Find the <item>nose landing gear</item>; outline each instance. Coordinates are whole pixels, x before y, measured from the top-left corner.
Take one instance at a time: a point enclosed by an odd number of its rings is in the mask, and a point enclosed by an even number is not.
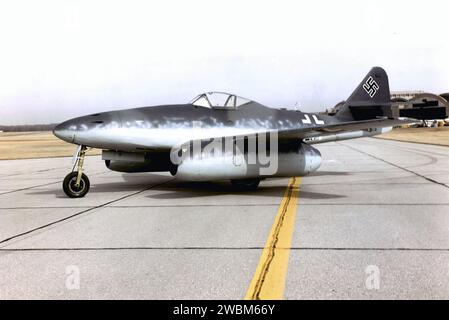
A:
[[[79,198],[85,196],[89,190],[90,186],[90,182],[88,178],[82,171],[83,169],[84,159],[87,148],[86,146],[80,146],[77,152],[76,156],[76,160],[73,169],[65,178],[63,182],[63,188],[64,192],[68,197],[73,198]],[[72,171],[77,167],[77,171]]]

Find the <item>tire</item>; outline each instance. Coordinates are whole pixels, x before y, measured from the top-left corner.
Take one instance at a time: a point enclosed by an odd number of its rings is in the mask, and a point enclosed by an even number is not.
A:
[[[257,189],[261,180],[259,179],[244,179],[240,180],[231,180],[231,183],[234,188],[240,190],[248,191],[255,190]]]
[[[79,172],[75,171],[70,173],[65,177],[65,178],[63,182],[63,188],[64,192],[68,197],[73,198],[77,198],[84,197],[87,193],[89,190],[90,186],[90,182],[87,176],[83,173],[82,174],[80,182],[80,186],[78,188],[75,186],[78,173]]]

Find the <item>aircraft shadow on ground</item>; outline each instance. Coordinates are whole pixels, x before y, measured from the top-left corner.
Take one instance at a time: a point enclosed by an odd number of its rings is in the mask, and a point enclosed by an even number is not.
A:
[[[169,177],[163,175],[151,174],[140,174],[136,175],[130,174],[122,174],[123,181],[96,183],[95,179],[91,179],[91,194],[103,192],[117,192],[124,191],[135,192],[148,188],[153,191],[163,191],[145,196],[148,198],[164,200],[165,199],[178,199],[197,198],[222,195],[256,196],[265,197],[274,197],[283,198],[286,189],[286,185],[268,185],[266,181],[274,181],[286,178],[275,178],[264,181],[262,181],[258,189],[253,191],[248,191],[235,189],[229,182],[188,182],[173,180],[167,180]],[[312,199],[332,199],[346,197],[342,195],[307,191],[307,185],[300,188],[299,198]],[[62,190],[62,185],[58,185],[50,189],[29,192],[28,194],[53,194],[57,198],[66,198]],[[343,175],[348,173],[340,172],[323,172],[319,175]],[[155,184],[156,186],[150,187]]]
[[[146,195],[147,198],[163,200],[172,199],[179,199],[198,198],[212,196],[227,195],[252,196],[282,198],[284,195],[286,189],[286,185],[264,185],[263,180],[258,189],[253,191],[236,190],[231,184],[224,182],[185,182],[173,181],[160,187],[154,188],[151,190],[166,191],[163,193],[157,193]],[[346,196],[341,195],[315,192],[307,191],[307,187],[300,188],[299,198],[310,199],[325,199],[342,198]]]

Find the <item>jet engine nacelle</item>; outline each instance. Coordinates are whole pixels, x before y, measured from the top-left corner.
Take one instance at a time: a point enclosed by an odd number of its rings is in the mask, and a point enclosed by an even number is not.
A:
[[[239,153],[232,152],[217,154],[205,154],[201,153],[192,155],[182,160],[174,173],[175,177],[183,180],[198,181],[226,180],[231,179],[242,179],[264,177],[280,177],[303,176],[313,172],[318,169],[321,164],[321,155],[318,150],[304,143],[296,143],[295,145],[279,146],[279,152],[272,155],[268,154],[269,161],[262,164],[257,154]]]
[[[120,172],[129,173],[148,172],[153,171],[157,171],[152,168],[146,163],[135,162],[129,161],[123,161],[105,160],[105,164],[107,168],[113,171]]]
[[[108,150],[103,150],[102,159],[105,160],[105,164],[107,168],[113,171],[129,173],[146,172],[160,172],[172,170],[174,166],[171,165],[170,158],[168,153],[152,153],[150,154],[126,152],[119,152]]]

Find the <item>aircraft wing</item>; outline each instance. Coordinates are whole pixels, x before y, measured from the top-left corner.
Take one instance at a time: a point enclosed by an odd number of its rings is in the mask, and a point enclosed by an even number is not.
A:
[[[295,140],[301,140],[309,138],[314,138],[322,136],[337,134],[347,132],[372,129],[378,128],[398,126],[407,124],[416,123],[416,120],[402,120],[383,118],[374,119],[357,121],[342,122],[338,123],[319,125],[311,127],[306,127],[291,129],[277,130],[278,139],[282,141]],[[268,134],[276,131],[267,129],[248,134],[237,135],[232,137],[236,139],[241,139],[258,134]],[[205,140],[227,138],[225,135],[220,137],[211,137]],[[320,141],[311,141],[310,143],[316,143]],[[380,134],[379,132],[374,134]]]
[[[414,123],[417,121],[415,120],[401,120],[382,118],[374,119],[358,121],[354,121],[320,125],[312,127],[306,127],[295,129],[290,129],[282,130],[278,131],[279,139],[302,139],[306,138],[339,133],[352,131],[363,130],[374,128],[390,127]]]

